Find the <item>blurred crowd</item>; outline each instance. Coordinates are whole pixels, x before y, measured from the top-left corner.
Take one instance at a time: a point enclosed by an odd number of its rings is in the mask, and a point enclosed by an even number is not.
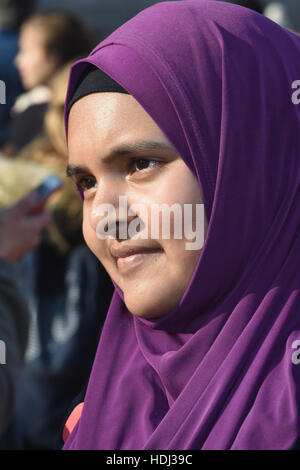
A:
[[[64,130],[63,113],[70,66],[77,59],[86,56],[103,37],[97,33],[76,14],[60,10],[39,11],[37,0],[0,0],[0,78],[6,85],[5,105],[0,104],[0,339],[6,345],[6,363],[0,365],[0,449],[53,449],[61,447],[60,437],[64,420],[74,399],[85,389],[99,338],[113,290],[112,283],[103,267],[85,245],[82,235],[82,203],[75,187],[65,177],[67,158],[67,148]],[[231,1],[247,7],[266,14],[286,27],[294,30],[285,4],[255,0]],[[37,212],[37,187],[48,175],[55,175],[63,180],[63,186]]]
[[[6,105],[1,106],[0,207],[0,338],[6,344],[6,363],[0,366],[1,399],[0,403],[0,449],[53,449],[60,445],[58,441],[65,415],[73,400],[86,385],[101,330],[112,293],[112,283],[98,261],[85,245],[82,235],[82,203],[74,185],[66,179],[67,149],[64,131],[63,110],[70,65],[77,59],[88,54],[101,39],[74,14],[60,11],[35,12],[36,1],[21,2],[0,0],[0,41],[1,79],[6,83]],[[49,175],[55,175],[63,181],[63,185],[49,200],[46,206],[36,211],[37,199],[36,187]]]

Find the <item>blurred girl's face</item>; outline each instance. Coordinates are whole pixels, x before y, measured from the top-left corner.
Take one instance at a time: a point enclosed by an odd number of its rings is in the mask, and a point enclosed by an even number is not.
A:
[[[75,102],[70,111],[68,126],[69,165],[68,173],[75,181],[83,195],[83,233],[87,244],[103,265],[111,277],[123,292],[126,305],[131,314],[146,318],[158,317],[168,314],[180,301],[190,281],[200,255],[201,247],[194,249],[186,249],[186,243],[192,240],[183,237],[176,239],[172,233],[172,223],[169,237],[162,235],[162,225],[166,221],[159,219],[159,236],[144,239],[130,235],[129,225],[139,220],[148,224],[148,233],[152,233],[150,226],[154,224],[149,215],[155,204],[165,204],[170,207],[176,202],[182,209],[184,204],[189,204],[195,214],[196,204],[203,204],[200,188],[196,178],[170,144],[162,132],[152,119],[131,95],[119,93],[103,92],[88,95]],[[99,208],[104,204],[110,204],[116,208],[116,222],[118,229],[115,236],[103,238],[99,237],[99,227],[104,219],[104,212],[100,213]],[[126,220],[121,213],[119,196],[125,196],[128,208],[135,204],[139,204]],[[121,224],[125,219],[127,239],[120,236]],[[207,222],[205,217],[203,231],[205,236],[207,229]],[[193,227],[195,222],[193,215]]]
[[[54,55],[47,52],[43,44],[42,32],[37,28],[29,25],[21,29],[19,41],[19,51],[15,59],[15,64],[20,74],[23,85],[25,89],[31,89],[40,85],[48,85],[59,65],[59,59]]]

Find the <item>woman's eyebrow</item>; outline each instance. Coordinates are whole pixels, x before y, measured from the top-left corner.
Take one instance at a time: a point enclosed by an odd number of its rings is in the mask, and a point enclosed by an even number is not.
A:
[[[71,177],[78,174],[81,174],[87,171],[82,167],[81,167],[74,165],[67,165],[66,171],[66,175],[67,177]]]
[[[174,148],[169,144],[165,142],[151,141],[141,140],[137,140],[137,141],[130,143],[123,144],[115,148],[106,156],[101,159],[101,162],[105,164],[111,163],[112,160],[128,155],[135,154],[140,152],[149,151],[154,151],[161,150],[175,152]],[[66,171],[67,176],[72,176],[80,173],[87,172],[84,168],[74,165],[68,165]]]

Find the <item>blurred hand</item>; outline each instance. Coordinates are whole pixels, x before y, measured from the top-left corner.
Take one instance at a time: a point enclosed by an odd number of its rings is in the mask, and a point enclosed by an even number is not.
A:
[[[7,209],[0,211],[0,257],[13,262],[19,261],[26,253],[37,245],[39,241],[39,235],[42,230],[51,223],[51,218],[50,214],[44,211],[35,215],[30,215],[30,212],[36,207],[37,199],[37,195],[35,191],[32,191],[13,206]]]

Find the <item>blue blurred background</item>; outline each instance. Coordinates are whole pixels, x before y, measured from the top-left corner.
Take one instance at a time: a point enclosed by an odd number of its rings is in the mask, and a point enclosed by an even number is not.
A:
[[[147,0],[84,0],[39,0],[38,9],[47,9],[51,8],[60,9],[64,9],[79,13],[100,32],[100,31],[106,36],[117,27],[133,16],[138,12],[155,3],[159,3],[159,1]],[[271,0],[256,0],[262,5],[262,9],[267,7],[267,14],[275,21],[284,23],[282,25],[300,32],[300,0],[280,0],[275,1]],[[252,1],[242,1],[236,2],[232,0],[231,3],[240,3],[246,6]]]

